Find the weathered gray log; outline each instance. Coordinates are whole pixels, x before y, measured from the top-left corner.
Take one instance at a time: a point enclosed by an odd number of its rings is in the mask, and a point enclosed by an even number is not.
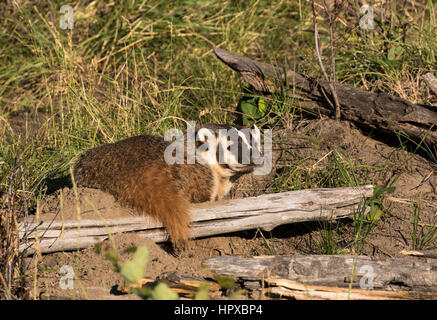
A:
[[[216,202],[209,202],[194,206],[191,213],[193,222],[191,227],[192,237],[200,237],[259,228],[266,230],[270,230],[279,225],[305,221],[330,220],[354,216],[365,198],[372,196],[373,192],[373,186],[368,185],[357,187],[320,189],[311,189],[273,194],[267,194],[256,197],[252,197]],[[136,217],[131,216],[114,219],[102,219],[58,221],[47,221],[40,223],[29,221],[22,222],[19,227],[19,234],[22,241],[20,248],[30,254],[35,252],[34,240],[38,238],[40,251],[43,253],[59,251],[75,250],[79,248],[85,248],[103,240],[110,234],[122,232],[137,232],[141,236],[150,238],[156,242],[168,241],[168,235],[160,222],[155,221],[149,217]]]
[[[437,298],[437,261],[433,260],[427,261],[404,258],[377,258],[365,256],[337,255],[289,255],[281,256],[244,258],[233,256],[222,256],[205,259],[202,264],[218,274],[224,276],[229,276],[251,281],[256,280],[265,281],[270,284],[289,287],[295,290],[303,291],[303,287],[307,286],[308,290],[331,292],[346,292],[350,289],[359,290],[354,292],[349,292],[361,295],[365,293],[363,289],[381,291],[398,291],[402,293],[391,297],[406,298]],[[384,295],[379,293],[374,296],[380,297]],[[297,285],[302,285],[300,290]]]
[[[423,140],[430,145],[437,145],[437,107],[419,105],[398,97],[383,93],[374,93],[344,85],[336,82],[335,86],[341,108],[341,118],[355,122],[365,127],[384,133],[400,132],[419,142]],[[334,111],[326,99],[332,97],[329,82],[312,78],[285,68],[278,68],[266,63],[257,62],[219,48],[215,48],[214,52],[219,59],[231,68],[241,74],[244,80],[250,84],[254,89],[262,93],[283,93],[299,101],[302,108],[317,114],[331,115]]]

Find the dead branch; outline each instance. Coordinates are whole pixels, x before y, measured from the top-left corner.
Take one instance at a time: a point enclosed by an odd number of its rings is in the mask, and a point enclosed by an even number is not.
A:
[[[424,142],[431,146],[437,145],[437,112],[434,107],[415,104],[402,98],[383,93],[375,93],[336,83],[336,89],[340,103],[343,119],[354,122],[365,128],[376,130],[384,134],[402,133],[419,143]],[[314,79],[299,73],[249,59],[216,47],[214,51],[217,57],[228,66],[242,75],[245,81],[249,83],[256,91],[267,94],[282,93],[294,98],[299,107],[312,113],[330,115],[332,108],[326,101],[325,94],[332,95],[332,90],[328,81]]]
[[[328,82],[332,93],[333,103],[326,97],[327,101],[332,107],[335,113],[335,119],[339,120],[341,115],[340,104],[338,98],[337,92],[335,86],[336,77],[335,76],[336,70],[335,65],[334,42],[334,29],[335,23],[342,6],[344,5],[343,1],[337,2],[336,0],[334,3],[334,7],[331,13],[325,1],[324,2],[324,6],[325,12],[328,16],[329,20],[330,42],[331,70],[329,77],[323,64],[320,51],[319,40],[318,28],[317,23],[317,15],[314,0],[312,0],[311,3],[313,14],[313,24],[314,30],[315,48],[316,54],[318,61],[319,66],[325,78]]]

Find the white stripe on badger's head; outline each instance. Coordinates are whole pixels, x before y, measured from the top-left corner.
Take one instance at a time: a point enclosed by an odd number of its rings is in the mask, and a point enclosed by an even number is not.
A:
[[[252,147],[249,141],[250,140],[250,136],[249,139],[246,136],[243,131],[239,130],[238,131],[238,137],[239,135],[242,139],[242,143],[246,146],[245,147],[250,150]]]
[[[204,144],[198,145],[196,154],[200,163],[212,165],[219,165],[228,177],[240,173],[247,173],[253,171],[257,166],[253,159],[254,155],[259,157],[260,153],[260,146],[261,136],[260,131],[256,125],[252,128],[248,128],[237,126],[211,124],[207,124],[197,129],[196,141]]]

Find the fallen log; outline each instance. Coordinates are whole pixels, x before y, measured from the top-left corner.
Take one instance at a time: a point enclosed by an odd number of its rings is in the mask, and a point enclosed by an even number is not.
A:
[[[367,185],[356,187],[320,189],[311,189],[273,194],[266,194],[261,196],[215,202],[209,202],[194,206],[192,210],[192,222],[191,231],[194,238],[260,228],[264,230],[271,230],[279,225],[298,222],[332,220],[347,217],[352,217],[360,210],[363,199],[373,196],[373,186]],[[96,219],[60,221],[45,221],[40,223],[30,220],[21,222],[19,228],[19,235],[21,240],[20,251],[24,251],[28,254],[33,254],[36,248],[40,249],[42,253],[61,251],[75,250],[88,247],[107,238],[112,234],[123,232],[136,232],[141,236],[150,238],[156,242],[168,241],[168,235],[161,223],[156,221],[149,217],[130,216],[107,220],[96,215]],[[36,240],[40,244],[35,246]]]
[[[430,145],[437,145],[437,108],[429,106],[415,104],[402,98],[383,93],[375,93],[348,86],[337,82],[335,86],[341,109],[341,118],[354,122],[369,129],[373,129],[385,134],[392,134],[396,132],[407,136],[418,143],[424,141]],[[301,108],[316,114],[332,115],[333,111],[327,99],[328,97],[332,102],[332,93],[328,81],[316,79],[307,76],[284,68],[275,67],[269,64],[255,61],[216,47],[214,51],[217,57],[228,66],[242,75],[243,79],[251,85],[256,91],[266,94],[278,93],[287,95],[294,98]]]
[[[338,255],[288,255],[286,256],[270,256],[247,258],[232,256],[222,256],[205,259],[203,265],[214,271],[218,275],[231,277],[250,282],[252,287],[254,279],[263,282],[273,289],[272,293],[298,298],[343,299],[437,299],[437,260],[426,261],[404,258],[379,258],[364,256]]]

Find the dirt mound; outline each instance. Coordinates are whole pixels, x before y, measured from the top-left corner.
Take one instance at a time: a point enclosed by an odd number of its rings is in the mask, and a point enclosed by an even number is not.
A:
[[[68,188],[64,188],[46,197],[40,204],[40,220],[43,221],[76,219],[80,215],[81,219],[94,219],[100,215],[106,218],[105,219],[136,215],[135,210],[121,206],[114,198],[113,196],[100,190],[89,188],[83,188],[79,187],[77,190],[77,197],[73,189]]]

